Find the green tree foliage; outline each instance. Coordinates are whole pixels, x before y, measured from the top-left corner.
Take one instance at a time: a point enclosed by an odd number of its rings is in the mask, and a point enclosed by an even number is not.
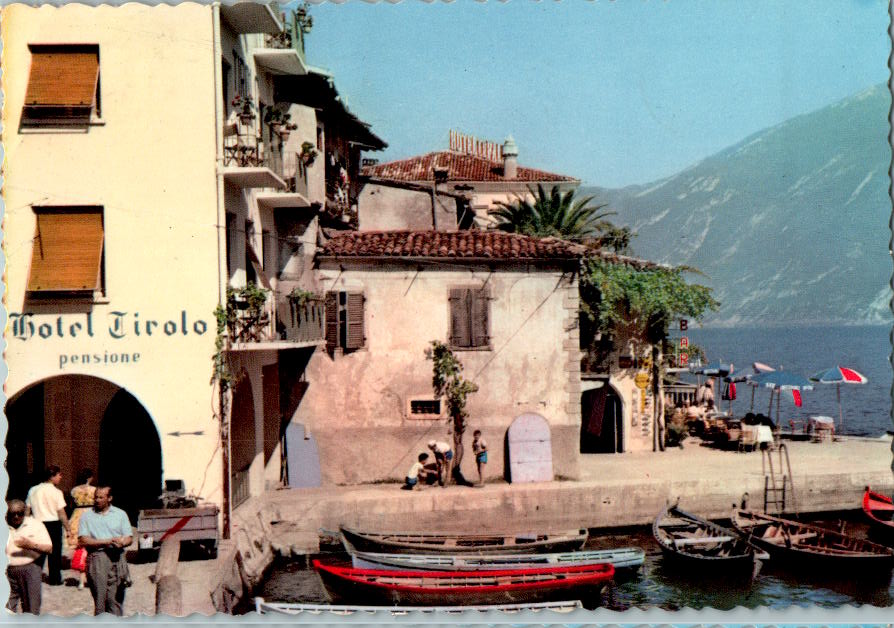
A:
[[[464,378],[462,374],[463,366],[447,345],[439,341],[432,341],[430,350],[426,352],[427,358],[433,360],[433,372],[432,385],[435,396],[446,398],[447,410],[453,421],[454,457],[451,468],[459,468],[463,455],[462,436],[465,430],[468,413],[466,409],[467,398],[471,394],[479,390],[478,385]]]
[[[683,267],[674,268],[658,267],[637,268],[631,265],[609,262],[598,259],[589,259],[585,263],[580,285],[582,306],[600,331],[609,332],[621,327],[629,329],[641,335],[652,343],[661,342],[667,335],[670,323],[675,319],[681,317],[700,319],[710,310],[716,310],[720,304],[713,298],[710,288],[701,285],[688,283],[682,275],[691,269]]]
[[[614,211],[603,211],[605,205],[591,205],[592,196],[576,199],[574,189],[562,194],[557,185],[547,194],[542,185],[538,185],[536,192],[529,188],[534,200],[528,197],[519,198],[514,202],[500,202],[498,207],[489,213],[497,219],[497,228],[506,232],[543,237],[556,237],[569,240],[588,241],[620,252],[627,249],[632,235],[628,227],[617,227],[605,219],[609,216],[614,215]]]

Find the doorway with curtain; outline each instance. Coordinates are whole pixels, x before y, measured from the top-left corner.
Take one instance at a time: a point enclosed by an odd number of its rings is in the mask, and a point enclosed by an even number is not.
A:
[[[580,453],[585,454],[612,453],[620,453],[624,451],[623,416],[623,407],[621,399],[617,392],[607,381],[601,380],[594,383],[596,387],[584,391],[581,395],[581,416]]]

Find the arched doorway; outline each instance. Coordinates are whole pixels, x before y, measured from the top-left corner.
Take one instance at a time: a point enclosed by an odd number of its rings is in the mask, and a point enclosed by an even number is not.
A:
[[[585,454],[590,453],[619,453],[624,451],[623,426],[623,406],[622,401],[616,390],[606,381],[599,381],[600,386],[584,391],[581,396],[581,417],[580,452]]]
[[[98,481],[112,484],[116,505],[126,510],[134,522],[140,508],[154,507],[161,492],[162,478],[162,461],[160,439],[153,420],[141,403],[128,391],[104,379],[82,375],[66,375],[50,378],[32,385],[10,399],[5,408],[9,427],[5,445],[8,452],[6,464],[9,480],[7,498],[24,498],[29,488],[42,480],[43,471],[48,464],[59,464],[63,473],[62,490],[67,493],[81,468],[90,468],[96,472]]]
[[[114,396],[104,412],[100,428],[98,471],[98,482],[111,485],[115,505],[127,512],[132,521],[136,521],[139,510],[156,504],[162,487],[161,449],[157,431],[149,414],[136,399],[124,389],[120,389]]]

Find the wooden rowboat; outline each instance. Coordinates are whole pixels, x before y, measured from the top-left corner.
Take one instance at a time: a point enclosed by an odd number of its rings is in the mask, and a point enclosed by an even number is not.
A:
[[[682,569],[691,574],[723,576],[734,578],[754,578],[760,569],[760,560],[767,556],[733,531],[686,512],[675,506],[669,506],[660,513],[653,523],[653,534],[669,564]]]
[[[846,572],[859,574],[863,577],[874,574],[879,575],[890,574],[894,566],[894,550],[886,547],[833,530],[752,511],[735,509],[731,518],[733,526],[751,542],[768,552],[773,562],[820,576],[839,575]]]
[[[595,598],[600,598],[602,589],[614,576],[614,568],[609,564],[492,571],[405,571],[360,569],[324,564],[315,559],[312,564],[321,577],[326,588],[336,597],[356,603],[374,603],[392,605],[472,605],[581,599],[585,606]]]
[[[587,530],[539,533],[451,534],[447,533],[367,532],[341,527],[341,532],[344,538],[359,551],[386,553],[419,553],[423,554],[440,553],[462,554],[471,553],[519,553],[536,552],[541,553],[574,551],[582,548],[587,538]]]
[[[526,612],[536,613],[546,611],[557,613],[568,613],[584,607],[579,600],[573,600],[554,602],[503,604],[468,606],[396,607],[318,604],[268,602],[260,597],[255,597],[255,611],[259,614],[300,615],[304,613],[312,615],[327,613],[334,615],[372,614],[387,613],[393,615],[401,615],[409,613],[442,614],[468,614],[476,612],[483,612],[497,611],[507,614]]]
[[[863,498],[862,507],[870,522],[871,527],[870,532],[872,538],[890,546],[894,546],[894,501],[888,496],[872,491],[870,487],[866,487]]]
[[[352,557],[353,567],[369,569],[443,571],[502,570],[524,568],[592,565],[608,563],[613,565],[616,571],[623,569],[633,571],[642,566],[645,555],[644,550],[637,548],[619,548],[621,549],[544,554],[472,554],[450,555],[395,554],[352,551],[348,550]]]

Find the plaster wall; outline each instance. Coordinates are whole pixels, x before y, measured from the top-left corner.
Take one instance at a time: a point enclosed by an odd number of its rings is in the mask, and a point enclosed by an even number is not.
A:
[[[165,461],[165,477],[185,479],[187,489],[219,502],[222,495],[217,423],[212,414],[214,396],[209,381],[215,334],[213,310],[218,301],[218,232],[216,211],[215,130],[211,7],[194,4],[147,6],[133,3],[118,7],[70,4],[61,7],[12,5],[2,9],[5,170],[4,174],[6,281],[10,324],[5,333],[9,377],[5,385],[7,398],[43,379],[66,374],[92,375],[127,389],[145,406],[158,429]],[[26,300],[25,294],[36,227],[32,206],[73,205],[102,205],[104,213],[105,297],[95,300],[58,299],[51,301]],[[19,125],[30,66],[29,43],[68,43],[99,44],[102,123],[83,129],[22,129]],[[12,326],[23,312],[33,313],[18,336]],[[199,434],[174,437],[175,431]]]
[[[396,187],[368,183],[363,186],[358,201],[359,230],[397,230],[401,229],[420,230],[432,229],[432,195],[429,193]],[[457,228],[456,201],[453,197],[438,195],[436,199],[436,217],[438,230],[453,230]]]
[[[447,341],[449,321],[448,288],[487,285],[491,292],[489,324],[492,343],[489,350],[456,350],[466,377],[479,385],[480,391],[470,396],[463,472],[468,477],[476,477],[474,458],[470,453],[472,430],[481,429],[491,449],[487,477],[503,476],[503,439],[513,418],[532,411],[545,417],[552,429],[554,472],[559,476],[576,477],[580,420],[579,393],[579,354],[575,329],[569,329],[569,307],[576,314],[576,281],[560,271],[521,266],[490,271],[487,267],[449,267],[431,261],[418,265],[334,266],[323,263],[318,277],[324,290],[365,292],[365,347],[354,352],[329,354],[321,349],[313,354],[305,372],[309,387],[291,420],[306,425],[318,442],[324,483],[352,483],[401,478],[431,438],[450,440],[448,418],[416,418],[409,413],[409,399],[432,398],[432,364],[424,355],[432,340]]]

